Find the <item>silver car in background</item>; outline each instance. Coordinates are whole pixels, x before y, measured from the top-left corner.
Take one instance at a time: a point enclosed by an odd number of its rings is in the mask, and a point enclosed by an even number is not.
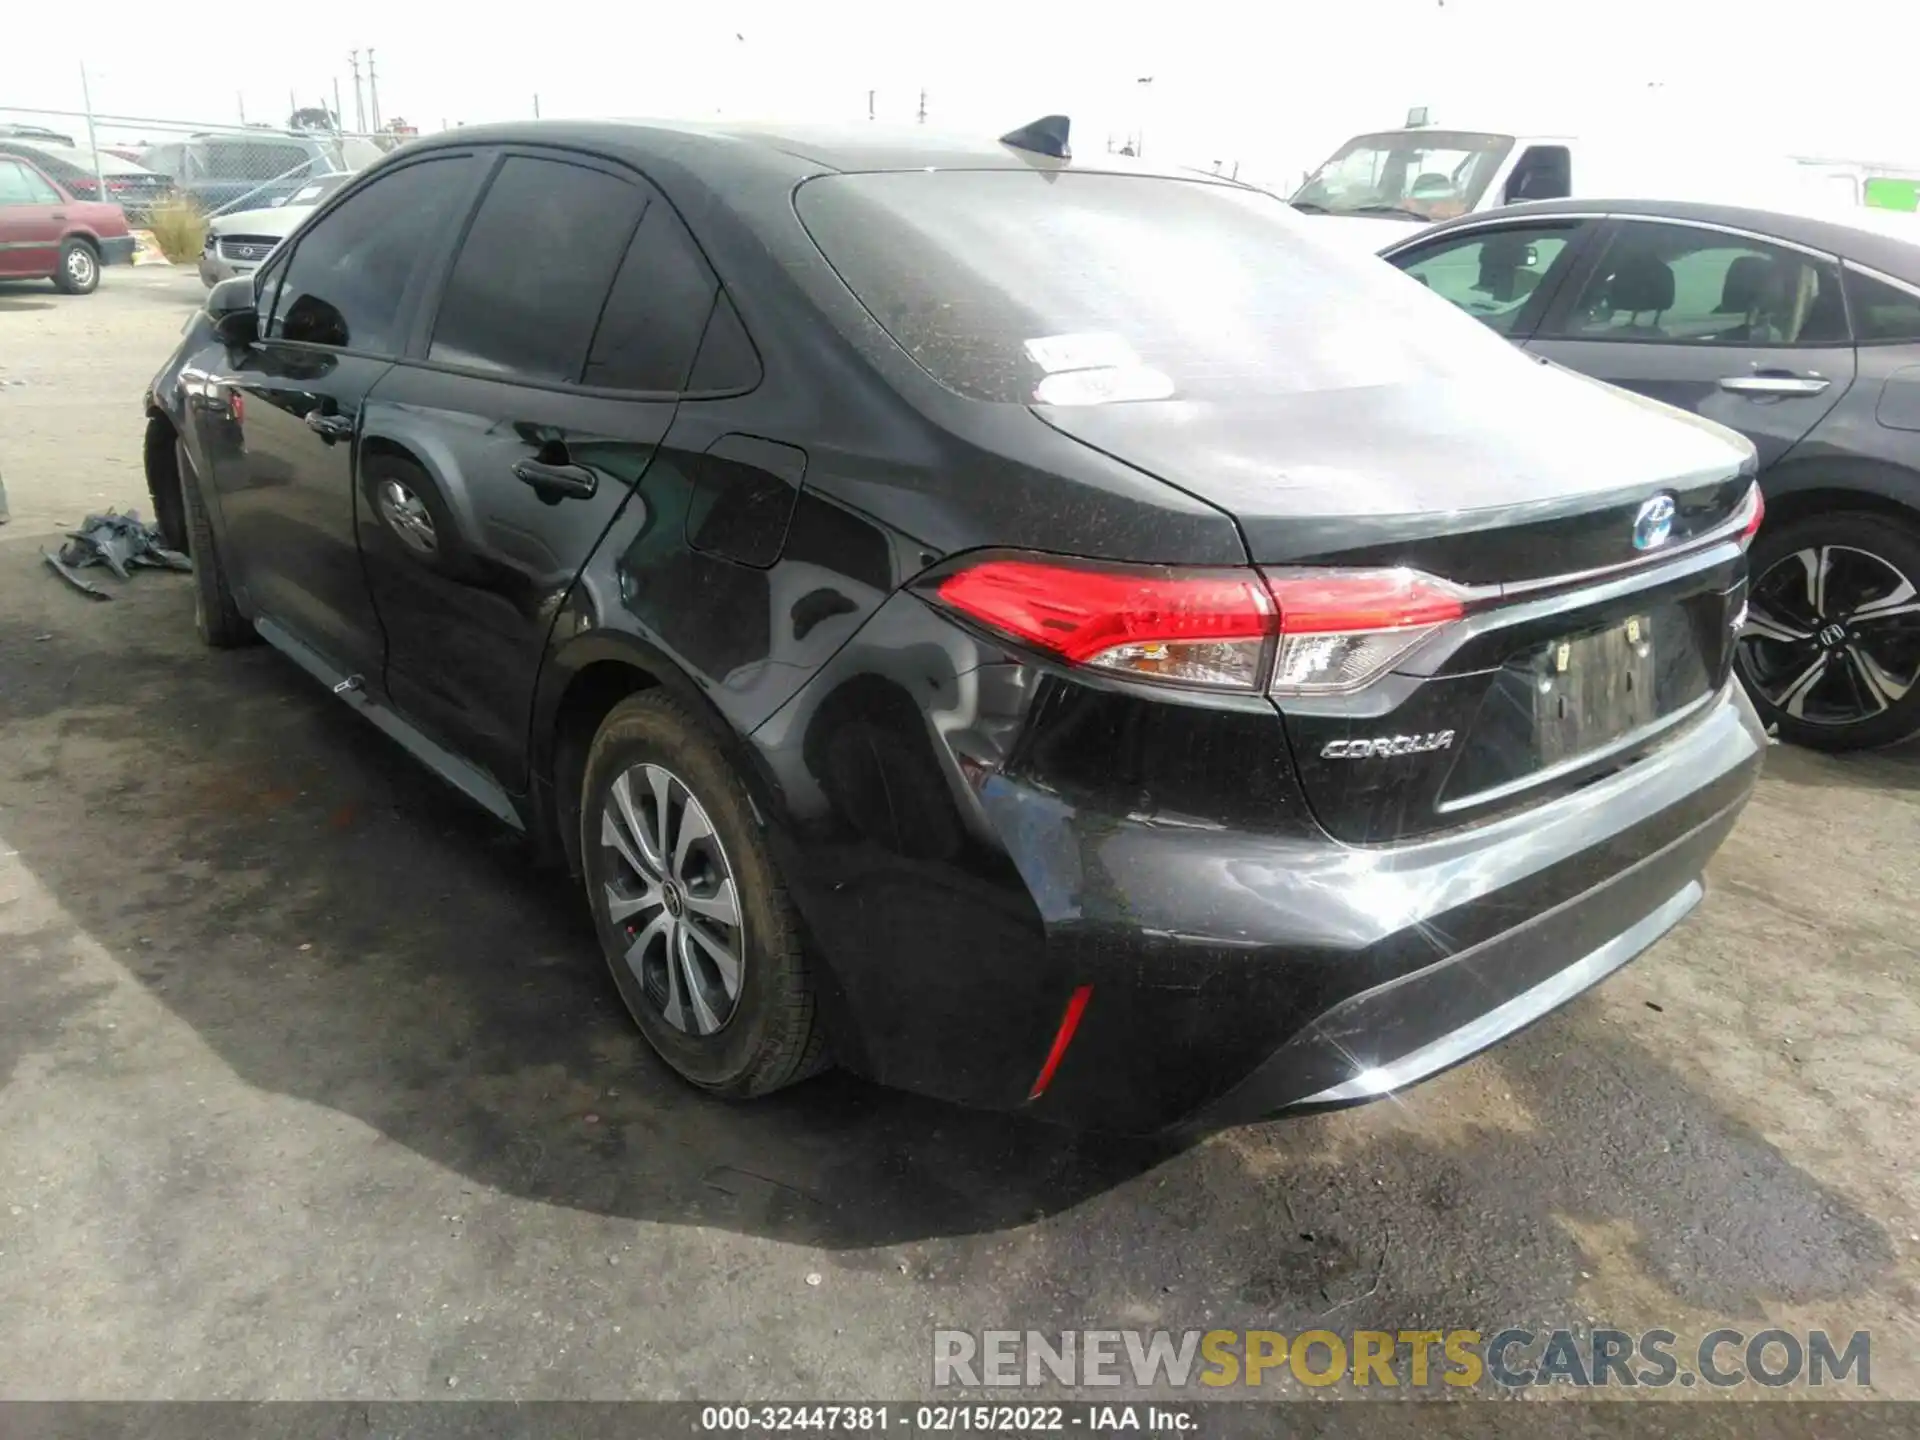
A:
[[[351,173],[343,172],[315,176],[282,203],[215,217],[209,221],[198,273],[208,288],[232,276],[251,273],[261,265],[285,236],[291,233],[322,200],[353,177]]]

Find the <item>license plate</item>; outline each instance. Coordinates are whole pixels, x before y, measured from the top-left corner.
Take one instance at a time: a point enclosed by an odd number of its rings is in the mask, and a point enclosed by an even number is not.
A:
[[[1534,654],[1530,664],[1538,759],[1547,765],[1590,751],[1655,720],[1659,714],[1653,628],[1649,616],[1634,616],[1608,629],[1553,641]]]

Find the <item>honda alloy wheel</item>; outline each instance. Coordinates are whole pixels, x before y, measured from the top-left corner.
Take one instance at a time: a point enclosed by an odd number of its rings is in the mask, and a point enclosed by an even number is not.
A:
[[[1790,524],[1778,535],[1765,535],[1755,548],[1746,619],[1740,633],[1738,652],[1741,675],[1757,705],[1787,740],[1826,749],[1849,749],[1893,743],[1920,727],[1920,543],[1912,529],[1889,517],[1838,514]]]

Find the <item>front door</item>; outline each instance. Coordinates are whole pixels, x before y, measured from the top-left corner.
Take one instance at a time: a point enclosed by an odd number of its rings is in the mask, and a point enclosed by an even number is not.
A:
[[[0,277],[46,277],[55,273],[64,221],[62,197],[35,169],[16,159],[0,156]]]
[[[404,347],[424,273],[440,259],[477,182],[479,165],[470,155],[428,158],[384,173],[326,211],[261,287],[261,340],[230,357],[231,368],[222,378],[231,423],[209,428],[213,483],[223,523],[223,559],[243,605],[255,618],[278,624],[345,674],[377,679],[385,650],[356,547],[354,485],[365,399]]]
[[[1559,294],[1527,347],[1573,369],[1678,406],[1740,431],[1755,443],[1763,470],[1781,458],[1824,417],[1854,380],[1855,368],[1838,265],[1827,257],[1721,230],[1679,223],[1622,219],[1614,221],[1597,261]]]
[[[377,384],[366,409],[367,452],[360,479],[361,553],[388,641],[386,689],[396,709],[450,748],[481,765],[510,790],[523,790],[533,694],[553,614],[598,542],[641,481],[670,425],[714,296],[715,282],[670,207],[633,174],[578,158],[512,152],[492,180],[449,275],[424,355],[399,365]]]

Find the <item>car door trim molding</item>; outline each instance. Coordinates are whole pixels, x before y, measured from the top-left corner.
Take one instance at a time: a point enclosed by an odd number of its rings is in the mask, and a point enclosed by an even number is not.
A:
[[[447,782],[513,829],[525,832],[525,821],[505,790],[481,769],[440,746],[389,707],[368,695],[360,676],[347,676],[269,617],[256,616],[253,625],[262,638],[328,687],[336,695]]]

